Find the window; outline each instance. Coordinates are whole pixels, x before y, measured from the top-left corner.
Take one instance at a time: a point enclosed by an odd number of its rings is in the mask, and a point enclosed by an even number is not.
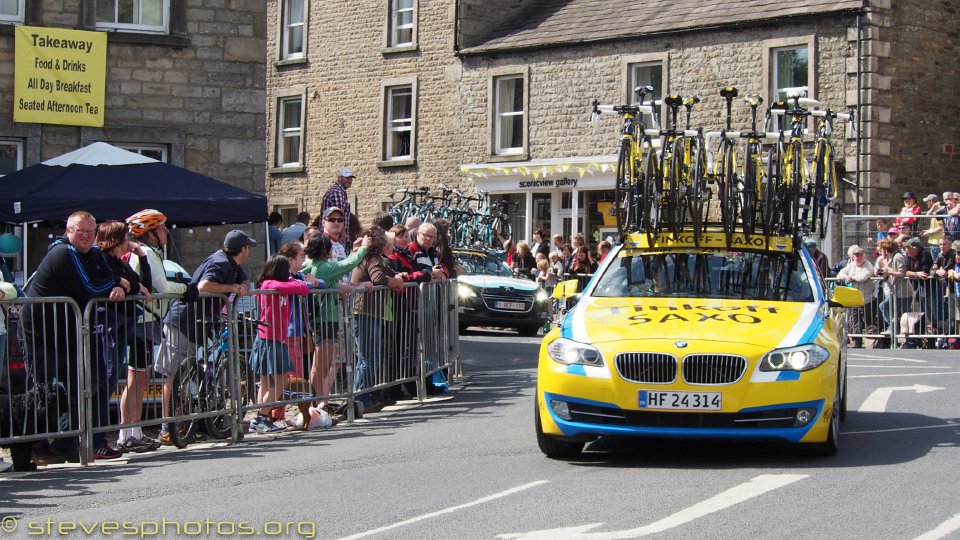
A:
[[[398,86],[386,88],[386,124],[385,128],[386,138],[384,152],[384,160],[409,159],[413,157],[411,153],[412,148],[413,106],[413,93],[412,86]]]
[[[770,49],[772,93],[773,101],[786,101],[790,92],[801,91],[812,97],[809,84],[809,70],[808,47],[806,45]],[[789,125],[789,119],[780,118],[780,122],[774,129],[787,129]]]
[[[524,118],[525,93],[524,77],[520,75],[508,75],[494,78],[494,85],[495,96],[494,101],[494,154],[501,155],[520,154],[524,152],[525,125]]]
[[[169,29],[169,22],[170,0],[96,0],[96,28],[100,30],[112,30],[136,32],[167,33]]]
[[[5,176],[23,168],[23,144],[21,141],[9,140],[4,140],[0,139],[0,176]]]
[[[117,144],[117,146],[125,150],[145,156],[165,163],[169,162],[168,157],[168,151],[166,145],[136,144]]]
[[[0,22],[11,22],[20,23],[24,21],[24,0],[0,0]]]
[[[389,0],[387,48],[413,45],[415,42],[415,31],[416,11],[415,0]]]
[[[283,0],[282,7],[282,16],[280,54],[280,60],[305,58],[306,16],[306,0]]]
[[[627,103],[638,103],[639,99],[634,90],[639,86],[653,86],[653,93],[644,95],[644,102],[663,100],[664,89],[663,78],[663,63],[659,62],[632,63],[628,65],[627,80],[628,85],[626,90],[628,98]],[[644,119],[649,127],[654,125],[650,118],[648,117]],[[661,110],[657,114],[662,118]]]
[[[302,167],[303,131],[303,106],[304,100],[301,95],[289,97],[283,97],[278,100],[277,115],[277,137],[275,167]]]

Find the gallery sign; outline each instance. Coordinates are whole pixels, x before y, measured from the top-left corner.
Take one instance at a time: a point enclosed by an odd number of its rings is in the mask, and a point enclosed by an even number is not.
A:
[[[16,30],[15,57],[14,122],[102,127],[104,123],[104,106],[107,38],[105,33],[56,28],[18,26]]]

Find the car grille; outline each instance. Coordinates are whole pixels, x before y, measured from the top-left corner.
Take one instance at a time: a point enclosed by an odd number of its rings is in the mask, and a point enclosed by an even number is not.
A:
[[[572,421],[581,423],[602,425],[667,428],[704,428],[723,429],[738,428],[747,429],[795,427],[795,416],[798,409],[794,407],[779,409],[733,413],[725,413],[713,412],[707,413],[664,411],[638,411],[570,402],[568,406]]]
[[[684,357],[682,367],[683,378],[688,384],[705,385],[719,385],[735,383],[743,376],[747,366],[747,361],[743,356],[708,354],[695,354]]]
[[[676,378],[677,372],[677,360],[673,355],[658,353],[621,353],[616,356],[615,363],[618,372],[622,378],[628,381],[643,383],[665,384],[673,382]]]
[[[517,310],[507,310],[497,307],[497,302],[523,303],[524,307],[522,311],[528,311],[532,308],[534,301],[534,292],[517,291],[513,289],[497,288],[489,288],[481,290],[481,296],[488,309],[499,311],[519,311]]]

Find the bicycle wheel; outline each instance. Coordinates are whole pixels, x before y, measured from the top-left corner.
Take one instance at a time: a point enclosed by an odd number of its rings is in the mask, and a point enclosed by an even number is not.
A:
[[[759,190],[758,165],[756,159],[760,152],[759,145],[750,144],[747,149],[746,159],[744,165],[743,178],[742,176],[743,185],[741,193],[741,209],[740,214],[744,232],[748,234],[754,234],[756,229],[757,211],[757,203],[759,196]]]
[[[767,188],[764,193],[763,210],[763,224],[767,235],[776,234],[780,232],[779,228],[783,225],[783,205],[785,186],[783,180],[783,155],[781,143],[776,143],[769,149],[767,167]]]
[[[630,229],[634,226],[632,222],[634,217],[632,210],[634,206],[634,190],[636,177],[634,173],[633,161],[631,155],[631,141],[624,139],[621,146],[617,164],[616,175],[614,210],[618,232],[621,238],[625,238]]]
[[[690,186],[690,193],[688,193],[688,207],[692,217],[692,223],[696,245],[699,246],[699,240],[707,218],[705,214],[708,208],[708,202],[712,193],[707,186],[707,151],[703,139],[697,139],[697,143],[693,153],[689,174]]]
[[[640,174],[638,181],[640,189],[640,199],[637,206],[638,210],[638,217],[641,227],[648,235],[648,245],[652,245],[655,232],[659,226],[661,191],[662,181],[656,153],[651,144],[647,146],[641,159]]]
[[[201,410],[200,389],[200,375],[195,362],[191,361],[182,365],[174,377],[171,395],[171,415],[176,416],[184,416],[196,413]],[[173,444],[178,448],[184,448],[193,440],[200,423],[194,418],[177,422],[171,422],[169,432]]]
[[[718,183],[720,191],[721,222],[729,244],[737,226],[739,200],[737,190],[736,167],[733,141],[725,138],[720,153],[721,158],[720,167],[720,179]]]
[[[244,404],[244,391],[242,387],[239,399],[233,399],[234,392],[230,380],[230,371],[228,363],[229,359],[225,353],[219,351],[214,362],[215,367],[213,378],[207,381],[206,391],[203,392],[205,408],[206,411],[226,410],[231,409],[231,413],[205,418],[207,433],[217,439],[226,439],[232,435],[232,422],[235,414],[241,414],[236,410]],[[245,372],[246,365],[241,365],[241,386],[245,385],[246,381]]]
[[[669,168],[669,184],[667,200],[668,228],[675,240],[678,238],[686,223],[686,193],[687,189],[686,168],[684,162],[684,139],[679,139],[674,142],[671,154],[671,164]]]

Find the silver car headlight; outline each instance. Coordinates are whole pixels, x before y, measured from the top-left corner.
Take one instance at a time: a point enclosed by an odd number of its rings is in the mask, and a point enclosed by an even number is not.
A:
[[[813,344],[772,350],[764,356],[760,363],[760,371],[805,371],[813,369],[821,365],[829,359],[829,352],[821,346]]]
[[[574,341],[566,338],[559,338],[548,344],[547,351],[551,359],[559,363],[567,365],[574,364],[581,364],[593,366],[603,366],[604,364],[602,356],[599,350],[595,347],[591,345]]]
[[[476,298],[477,294],[476,290],[469,286],[464,284],[458,284],[458,295],[461,299],[465,299]]]

